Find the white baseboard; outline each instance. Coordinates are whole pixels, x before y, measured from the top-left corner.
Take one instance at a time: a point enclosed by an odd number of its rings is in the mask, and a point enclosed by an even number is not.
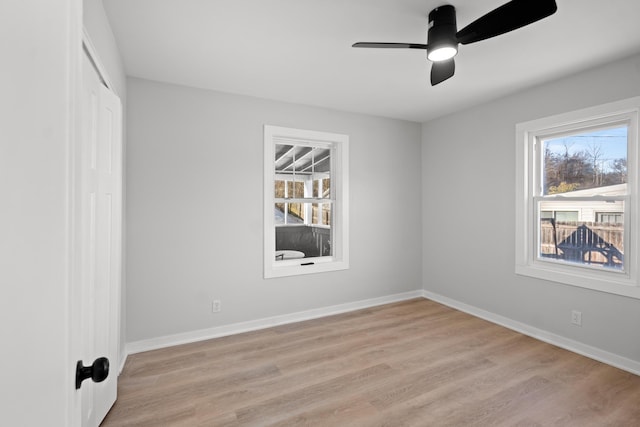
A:
[[[423,297],[423,290],[418,290],[409,292],[326,307],[284,315],[216,327],[155,338],[127,343],[125,349],[126,355],[167,347],[247,332],[263,329],[275,326],[319,318],[385,304]],[[124,365],[124,357],[121,364]]]
[[[424,290],[422,294],[423,297],[448,306],[510,329],[539,340],[610,365],[632,373],[636,375],[640,375],[640,362],[620,356],[592,346],[540,329],[478,308],[444,296]]]
[[[539,340],[593,359],[635,374],[640,376],[640,362],[620,356],[598,348],[510,319],[426,290],[419,290],[399,294],[342,304],[283,315],[177,334],[132,342],[126,344],[124,353],[121,357],[119,369],[121,373],[128,355],[167,347],[263,329],[275,326],[299,322],[376,306],[421,297],[429,299],[510,329]]]
[[[125,348],[125,351],[121,352],[119,359],[118,375],[120,375],[122,372],[124,368],[125,364],[128,354]]]

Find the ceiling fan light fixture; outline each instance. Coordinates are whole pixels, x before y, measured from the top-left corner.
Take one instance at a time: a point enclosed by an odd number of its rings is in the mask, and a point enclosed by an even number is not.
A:
[[[444,61],[453,58],[457,53],[457,46],[444,45],[433,49],[428,49],[427,58],[431,61],[435,62]]]
[[[452,58],[457,54],[456,21],[455,8],[450,5],[445,5],[430,11],[429,18],[427,57],[430,61],[436,62],[448,60]]]

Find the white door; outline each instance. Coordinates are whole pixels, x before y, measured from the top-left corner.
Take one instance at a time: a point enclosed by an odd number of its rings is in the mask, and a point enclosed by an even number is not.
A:
[[[81,234],[81,251],[79,258],[82,274],[81,298],[82,361],[84,366],[90,366],[97,358],[106,357],[110,363],[108,376],[102,382],[84,381],[81,386],[82,426],[98,426],[116,400],[119,350],[122,222],[122,111],[119,98],[104,85],[86,53],[83,59],[82,124],[81,147],[78,159],[79,188],[78,201],[81,206],[79,230]]]

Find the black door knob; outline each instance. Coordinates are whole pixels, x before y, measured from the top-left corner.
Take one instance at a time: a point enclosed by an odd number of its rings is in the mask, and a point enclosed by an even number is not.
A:
[[[105,380],[109,373],[109,360],[105,357],[100,357],[95,360],[91,366],[83,366],[82,361],[78,361],[76,367],[76,389],[80,388],[82,382],[86,379],[91,378],[95,382],[101,382]]]

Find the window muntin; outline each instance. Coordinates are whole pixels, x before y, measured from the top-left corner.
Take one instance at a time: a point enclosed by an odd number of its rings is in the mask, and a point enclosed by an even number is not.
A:
[[[348,268],[348,137],[344,135],[269,126],[265,126],[265,277],[275,277]]]
[[[640,211],[638,196],[638,129],[640,97],[633,98],[518,124],[516,128],[517,145],[516,150],[516,273],[523,275],[640,299],[638,267],[640,258],[638,215]],[[598,174],[592,174],[589,182],[554,175],[548,152],[545,160],[545,148],[551,149],[566,137],[579,136],[583,142],[582,147],[589,146],[595,136],[619,137],[626,128],[626,165],[623,156],[615,155],[605,157],[596,150],[592,152],[591,164],[598,167]],[[579,144],[568,145],[569,150],[560,143],[561,150],[557,151],[564,160],[579,156]],[[566,239],[573,234],[578,240]],[[590,247],[579,246],[586,241]],[[552,182],[552,178],[566,178]],[[625,151],[624,144],[618,153]],[[559,246],[564,243],[566,252]]]

